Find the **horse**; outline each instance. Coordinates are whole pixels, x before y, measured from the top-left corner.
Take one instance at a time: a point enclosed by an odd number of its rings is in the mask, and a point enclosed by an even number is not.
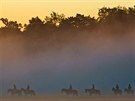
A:
[[[130,89],[125,89],[124,91],[129,95],[133,95],[134,94],[134,90]]]
[[[112,91],[113,91],[115,95],[122,95],[122,90],[118,89],[115,89],[113,86]]]
[[[89,95],[100,95],[101,94],[100,90],[94,89],[85,89],[85,93],[89,93]]]
[[[21,96],[22,95],[22,91],[18,89],[8,89],[7,91],[8,95],[9,93],[13,96],[18,95],[16,96]]]
[[[64,93],[68,95],[78,96],[78,91],[74,89],[65,89],[65,88],[61,90],[61,93]]]
[[[35,96],[36,94],[34,90],[29,90],[22,88],[21,89],[21,90],[25,96]]]

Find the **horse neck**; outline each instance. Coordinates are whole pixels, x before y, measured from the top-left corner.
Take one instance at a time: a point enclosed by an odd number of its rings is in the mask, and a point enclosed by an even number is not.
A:
[[[64,88],[63,90],[62,88],[62,91],[66,91],[68,90]]]

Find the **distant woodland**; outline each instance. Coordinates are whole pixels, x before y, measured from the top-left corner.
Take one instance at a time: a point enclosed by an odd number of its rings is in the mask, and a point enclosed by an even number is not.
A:
[[[28,24],[21,25],[23,24],[16,22],[18,21],[11,21],[7,18],[0,18],[0,22],[1,20],[5,26],[0,28],[0,38],[7,37],[13,37],[18,36],[22,38],[20,39],[26,40],[32,42],[40,42],[49,40],[53,41],[62,42],[74,40],[74,38],[79,37],[77,36],[81,37],[84,35],[96,35],[97,37],[100,36],[112,36],[110,37],[116,36],[114,37],[118,36],[119,37],[127,35],[131,33],[134,33],[135,29],[135,6],[126,8],[126,7],[117,6],[117,7],[110,8],[108,7],[102,7],[98,12],[98,18],[92,17],[90,15],[86,16],[82,14],[78,14],[78,12],[75,16],[71,16],[66,18],[64,14],[61,14],[54,12],[51,13],[50,16],[45,16],[44,20],[42,20],[37,16],[38,17],[33,17],[30,19]]]

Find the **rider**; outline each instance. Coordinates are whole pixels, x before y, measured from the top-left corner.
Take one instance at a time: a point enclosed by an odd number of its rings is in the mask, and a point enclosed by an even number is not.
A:
[[[118,91],[119,89],[119,85],[117,83],[116,88]]]
[[[93,83],[92,85],[92,89],[95,89],[95,85]]]
[[[132,88],[130,84],[129,83],[128,89],[131,90]]]
[[[13,88],[14,89],[16,89],[16,85],[14,83]]]
[[[69,89],[72,90],[72,85],[70,83]]]
[[[27,89],[28,90],[30,90],[30,86],[28,84]]]

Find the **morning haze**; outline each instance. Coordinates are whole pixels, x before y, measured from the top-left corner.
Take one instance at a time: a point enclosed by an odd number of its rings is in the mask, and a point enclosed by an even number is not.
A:
[[[52,12],[48,14],[46,13],[42,16],[35,11],[35,15],[29,14],[31,15],[30,19],[27,19],[28,22],[18,23],[22,21],[16,20],[19,18],[23,19],[24,16],[20,17],[14,16],[15,20],[10,19],[10,16],[2,16],[0,20],[4,26],[0,28],[0,85],[0,94],[6,96],[4,100],[32,100],[31,95],[25,96],[25,91],[35,90],[31,92],[32,96],[36,95],[36,99],[45,99],[54,101],[57,100],[83,100],[98,101],[110,98],[112,101],[118,98],[121,101],[130,101],[134,100],[134,93],[130,95],[126,95],[126,88],[131,91],[134,90],[135,86],[134,76],[135,72],[134,65],[135,67],[135,44],[134,46],[135,31],[134,27],[135,23],[135,6],[130,6],[116,6],[112,7],[110,6],[106,7],[102,6],[97,12],[96,17],[90,16],[87,12],[86,16],[84,13],[79,14],[77,11],[72,15],[64,16],[68,13],[63,13]],[[24,0],[22,3],[29,5],[36,6],[36,1],[30,0],[27,4]],[[95,95],[91,96],[86,92],[90,93],[91,89],[94,90]],[[75,5],[79,8],[79,4],[77,1]],[[27,12],[23,15],[27,17]],[[12,94],[16,96],[15,97],[11,97]],[[21,92],[22,96],[18,97]],[[68,95],[61,94],[63,92]],[[112,96],[110,97],[103,97],[105,96]],[[103,3],[109,3],[107,2],[100,2]],[[93,12],[90,9],[89,12]],[[56,2],[59,3],[64,3],[62,2]],[[15,3],[22,2],[19,1]],[[42,95],[42,97],[37,97]],[[33,1],[33,4],[30,2]],[[48,3],[52,3],[51,1]],[[25,25],[22,23],[26,23]],[[27,20],[25,19],[23,21]]]

